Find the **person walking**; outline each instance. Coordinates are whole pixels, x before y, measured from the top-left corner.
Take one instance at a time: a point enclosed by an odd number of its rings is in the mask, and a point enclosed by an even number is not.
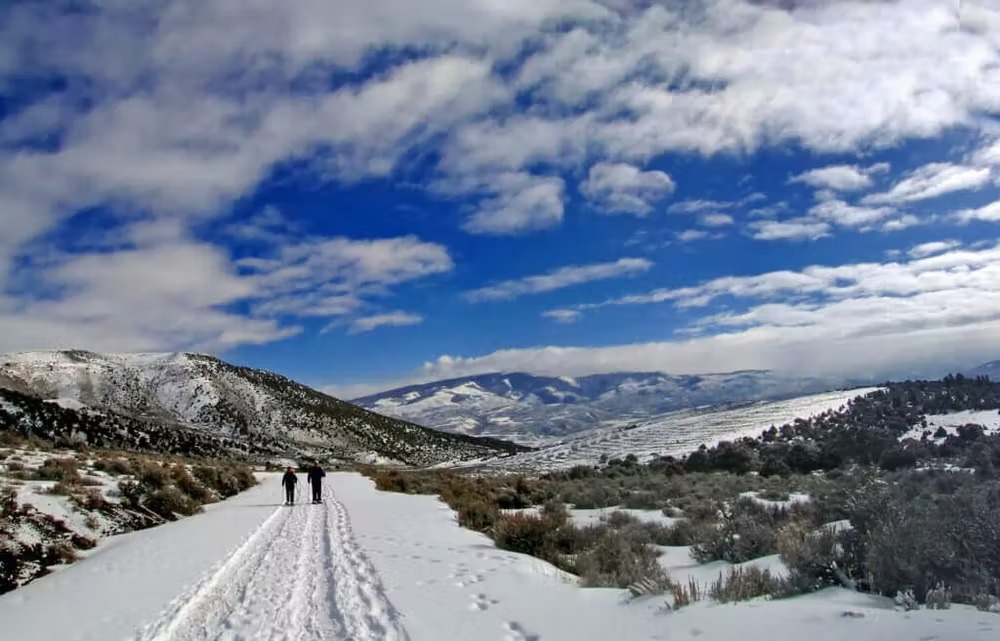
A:
[[[325,476],[325,471],[319,466],[318,462],[314,462],[307,475],[307,482],[311,485],[312,493],[312,503],[320,503],[322,500],[322,480]]]
[[[282,486],[284,487],[286,496],[285,505],[294,505],[295,491],[298,479],[292,467],[288,466],[282,480]]]

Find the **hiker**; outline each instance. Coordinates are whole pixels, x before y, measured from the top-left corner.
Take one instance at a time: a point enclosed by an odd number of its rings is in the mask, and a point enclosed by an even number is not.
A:
[[[282,485],[285,489],[286,498],[285,505],[290,505],[294,504],[295,490],[297,483],[297,477],[292,467],[288,466],[282,480]]]
[[[325,476],[325,471],[320,467],[318,463],[314,463],[307,475],[307,480],[312,489],[312,499],[313,503],[321,503],[322,484],[322,480]]]

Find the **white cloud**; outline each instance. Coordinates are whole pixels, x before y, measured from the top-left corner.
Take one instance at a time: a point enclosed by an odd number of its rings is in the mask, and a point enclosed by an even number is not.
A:
[[[1000,199],[981,207],[973,209],[969,209],[958,212],[955,216],[958,221],[964,223],[968,223],[973,221],[1000,222]]]
[[[581,317],[581,313],[579,311],[568,309],[554,309],[543,312],[542,316],[559,323],[567,323],[565,324],[576,322]]]
[[[704,230],[694,229],[688,229],[677,233],[676,236],[677,240],[681,242],[690,242],[707,238],[710,234]]]
[[[471,234],[512,235],[558,225],[562,220],[564,212],[563,196],[565,184],[561,178],[533,176],[525,173],[503,174],[495,180],[494,187],[497,191],[495,196],[482,202],[474,213],[462,227]]]
[[[682,214],[693,213],[709,210],[717,210],[726,209],[736,206],[734,202],[708,200],[687,200],[674,203],[667,208],[670,213],[678,213]]]
[[[831,227],[828,223],[808,218],[799,218],[782,221],[768,220],[752,221],[749,226],[753,238],[759,240],[815,240],[830,235]]]
[[[858,227],[865,228],[884,220],[894,214],[895,210],[889,207],[875,207],[853,206],[839,200],[829,200],[817,204],[810,209],[810,215],[818,220],[825,221],[844,227]]]
[[[959,191],[979,189],[990,181],[991,169],[937,162],[926,165],[914,171],[906,178],[894,186],[889,192],[869,195],[862,201],[867,204],[902,203],[924,200]]]
[[[594,281],[629,276],[648,271],[654,265],[651,261],[641,258],[623,258],[613,262],[584,265],[574,265],[562,267],[544,274],[504,281],[500,283],[467,292],[465,296],[469,300],[475,302],[493,300],[507,300],[529,294],[542,293]]]
[[[936,254],[939,254],[961,246],[960,242],[956,240],[946,240],[942,241],[935,241],[923,243],[912,247],[906,254],[912,258],[922,258]]]
[[[353,334],[364,333],[372,331],[380,327],[393,326],[393,327],[415,325],[423,322],[423,318],[420,314],[415,314],[402,311],[395,311],[386,313],[358,318],[352,321],[348,333]]]
[[[580,186],[580,192],[598,208],[608,213],[628,213],[644,216],[651,212],[655,203],[674,192],[675,184],[669,175],[661,171],[642,171],[636,167],[625,163],[605,163],[596,164],[590,168],[588,178]]]
[[[717,227],[726,226],[734,224],[734,219],[731,215],[722,213],[714,213],[701,216],[699,220],[703,225],[711,227]]]
[[[120,335],[119,349],[271,340],[295,329],[269,316],[355,315],[396,285],[452,268],[440,256],[393,269],[368,262],[383,250],[293,236],[268,240],[289,245],[236,265],[223,250],[196,240],[192,230],[226,213],[235,201],[252,195],[277,167],[301,168],[320,184],[410,174],[414,166],[430,164],[436,182],[458,186],[446,195],[478,200],[465,225],[473,233],[512,234],[559,225],[564,215],[564,176],[589,166],[641,165],[663,153],[742,154],[789,142],[818,153],[887,148],[902,140],[933,137],[956,127],[982,127],[980,114],[1000,111],[1000,58],[997,33],[982,13],[956,30],[953,8],[936,0],[889,3],[815,3],[788,11],[735,0],[710,0],[696,8],[640,2],[620,11],[586,0],[453,0],[353,2],[212,0],[203,2],[98,3],[81,12],[59,2],[14,4],[0,24],[0,87],[17,80],[54,90],[6,115],[0,126],[0,275],[2,334],[8,343],[49,345],[75,338],[93,347]],[[987,168],[939,163],[913,174],[882,197],[888,202],[906,202],[982,185]],[[170,254],[191,256],[190,270],[174,277],[147,275],[178,309],[173,317],[154,304],[127,322],[133,306],[108,287],[128,281],[128,271],[144,275]],[[105,206],[122,219],[98,251],[68,257],[55,232],[80,210]],[[794,219],[753,223],[760,238],[814,238],[832,229],[826,221]],[[104,313],[60,287],[92,292],[107,305]],[[406,60],[378,66],[366,63],[402,50]],[[882,223],[887,230],[917,221],[906,215]],[[52,287],[40,301],[25,281]],[[652,203],[642,195],[620,201],[634,208]],[[345,264],[329,252],[341,247],[356,259]],[[968,214],[968,219],[992,216],[989,206]],[[193,285],[190,300],[171,288]],[[79,277],[63,270],[79,259]],[[269,317],[237,313],[245,305]],[[351,80],[331,87],[330,75]]]
[[[864,189],[873,185],[872,180],[869,175],[870,171],[855,165],[836,165],[804,172],[790,179],[789,183],[803,183],[818,189],[828,189],[838,191],[854,191]]]
[[[911,214],[906,214],[895,219],[885,222],[882,227],[882,230],[888,232],[901,230],[921,224],[921,221],[915,216]]]
[[[175,241],[113,252],[54,257],[47,263],[40,280],[31,281],[32,294],[46,292],[45,298],[28,297],[19,287],[8,297],[0,297],[0,350],[86,347],[99,350],[137,351],[172,348],[223,349],[237,345],[265,343],[298,333],[301,328],[262,318],[250,318],[231,310],[233,305],[253,299],[259,293],[253,279],[238,275],[224,252],[207,244],[186,240]]]
[[[38,274],[15,272],[8,296],[0,296],[0,350],[79,347],[113,351],[176,349],[222,350],[242,344],[258,344],[279,340],[303,331],[298,322],[307,318],[352,318],[402,284],[451,270],[453,264],[445,247],[408,237],[362,241],[339,238],[306,240],[267,248],[263,255],[233,261],[225,249],[181,236],[171,238],[141,221],[128,230],[124,246],[109,252],[101,250],[74,254],[52,253]]]
[[[759,367],[790,370],[798,373],[879,374],[911,367],[963,365],[1000,348],[1000,245],[976,251],[955,249],[903,263],[860,263],[834,267],[814,266],[801,270],[765,273],[756,276],[719,278],[696,287],[654,292],[644,297],[631,297],[634,303],[658,300],[681,304],[686,300],[728,296],[751,301],[748,309],[701,318],[693,328],[715,332],[709,336],[660,342],[602,347],[550,347],[504,350],[477,357],[444,356],[425,364],[421,376],[440,377],[500,370],[575,375],[605,371],[650,370],[693,373]],[[604,304],[626,304],[623,299]]]
[[[974,152],[970,159],[970,163],[977,166],[1000,166],[1000,138],[989,142]]]

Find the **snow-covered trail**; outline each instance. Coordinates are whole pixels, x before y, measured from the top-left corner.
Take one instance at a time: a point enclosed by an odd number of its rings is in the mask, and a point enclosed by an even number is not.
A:
[[[322,504],[302,504],[289,508],[279,507],[239,549],[219,569],[206,576],[193,590],[176,600],[172,606],[137,636],[136,641],[236,641],[250,639],[265,641],[383,641],[404,641],[406,637],[375,573],[354,539],[347,510],[326,486]]]

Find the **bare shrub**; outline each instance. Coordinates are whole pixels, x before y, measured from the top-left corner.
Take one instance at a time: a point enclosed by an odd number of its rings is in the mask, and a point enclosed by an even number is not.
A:
[[[45,461],[35,472],[35,477],[40,480],[46,480],[70,483],[74,483],[79,482],[80,478],[77,461],[72,458],[63,458],[59,459],[53,458]]]
[[[118,483],[118,491],[125,505],[132,508],[139,507],[144,493],[142,488],[138,482],[134,481],[123,481]]]
[[[167,519],[175,519],[177,515],[192,515],[202,511],[201,505],[174,486],[170,485],[154,491],[145,498],[144,505],[151,511]]]
[[[720,574],[718,578],[709,588],[709,596],[713,599],[720,602],[738,602],[760,597],[779,597],[787,594],[788,588],[785,581],[772,575],[770,571],[753,566],[745,567],[731,568],[728,575]]]
[[[657,561],[658,554],[648,546],[645,540],[632,538],[616,532],[606,531],[598,539],[595,545],[578,556],[576,560],[576,570],[585,585],[591,587],[611,587],[626,588],[633,583],[651,581],[660,587],[659,592],[665,591],[670,586],[667,574]]]
[[[559,561],[557,537],[559,529],[565,526],[565,521],[555,517],[543,515],[539,516],[521,513],[502,514],[495,520],[492,532],[493,538],[499,548],[529,555],[555,563]]]

